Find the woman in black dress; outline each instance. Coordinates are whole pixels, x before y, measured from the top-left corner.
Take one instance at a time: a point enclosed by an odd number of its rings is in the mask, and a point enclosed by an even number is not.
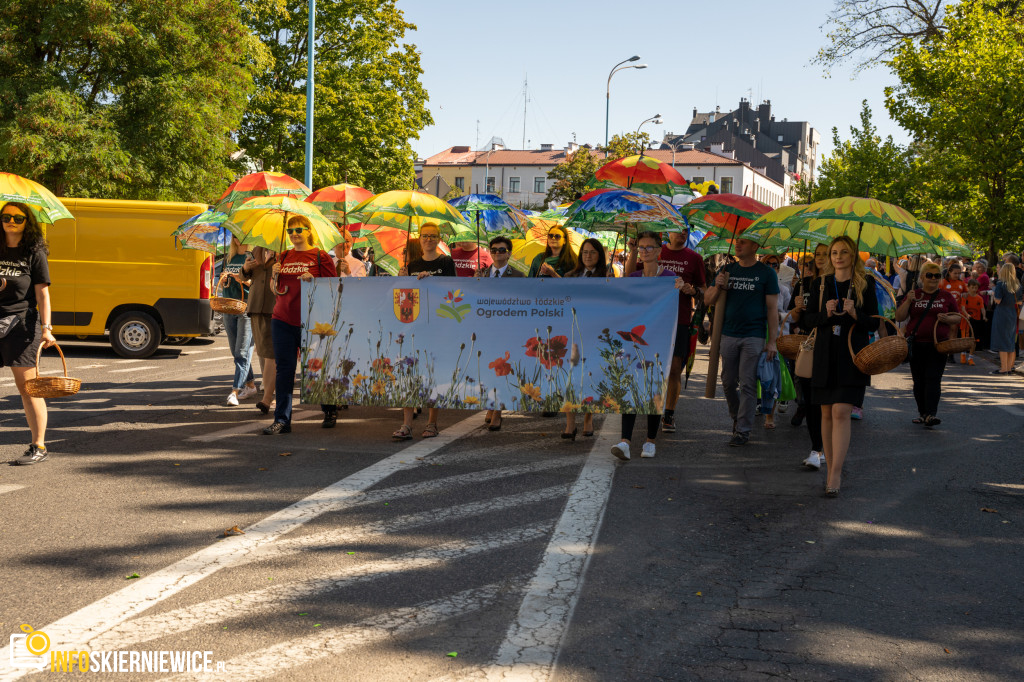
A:
[[[821,427],[827,470],[826,497],[837,497],[840,489],[842,469],[849,446],[852,408],[862,406],[866,388],[871,378],[857,368],[848,349],[847,339],[852,329],[852,346],[855,354],[869,343],[869,333],[877,331],[879,323],[874,283],[867,280],[864,263],[860,259],[856,244],[847,236],[835,238],[829,247],[829,261],[822,276],[812,283],[807,308],[801,318],[803,327],[818,330],[814,348],[811,399],[812,406],[820,406],[822,422]]]
[[[56,343],[52,333],[47,247],[41,228],[27,206],[17,203],[5,203],[0,211],[0,221],[3,231],[3,240],[0,244],[0,328],[4,332],[0,338],[0,366],[10,366],[21,397],[32,438],[29,448],[14,462],[19,465],[31,465],[46,460],[48,455],[45,445],[45,434],[47,423],[47,409],[44,399],[31,397],[26,392],[26,381],[36,377],[35,362],[39,346],[50,347]]]

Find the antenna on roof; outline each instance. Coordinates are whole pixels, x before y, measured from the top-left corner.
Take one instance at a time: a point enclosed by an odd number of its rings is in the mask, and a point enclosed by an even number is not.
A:
[[[479,150],[480,128],[480,121],[478,118],[476,121],[476,141],[475,148]]]
[[[527,77],[524,73],[524,83],[523,87],[524,107],[523,132],[523,144],[522,148],[526,150],[526,136],[527,114],[527,103],[529,102],[528,93],[528,82]]]

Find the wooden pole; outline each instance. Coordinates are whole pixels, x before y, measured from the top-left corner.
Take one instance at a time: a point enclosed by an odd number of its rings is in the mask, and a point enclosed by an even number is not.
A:
[[[715,399],[718,380],[722,327],[724,323],[725,307],[727,292],[724,288],[720,292],[715,304],[715,308],[710,345],[708,366],[705,391],[705,398]],[[725,271],[726,283],[726,289],[728,285],[728,273]]]

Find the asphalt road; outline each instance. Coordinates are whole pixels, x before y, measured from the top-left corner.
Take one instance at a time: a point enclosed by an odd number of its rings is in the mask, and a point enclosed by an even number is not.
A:
[[[1024,497],[1024,378],[990,376],[991,365],[949,367],[937,430],[913,426],[909,375],[902,369],[876,379],[854,433],[840,500],[821,498],[824,475],[799,466],[809,449],[806,434],[781,415],[773,433],[757,428],[747,448],[726,448],[730,421],[723,400],[703,400],[704,352],[678,408],[679,432],[660,435],[657,458],[620,463],[608,453],[618,434],[619,418],[598,419],[597,438],[559,440],[562,420],[510,415],[499,433],[486,432],[481,413],[444,412],[441,438],[393,443],[400,411],[353,408],[341,412],[336,430],[321,430],[317,408],[304,407],[291,435],[265,438],[252,400],[236,408],[224,406],[232,367],[222,337],[169,348],[144,361],[121,361],[104,344],[64,343],[72,374],[85,382],[80,395],[50,402],[49,461],[34,467],[0,467],[1,645],[25,623],[50,635],[50,651],[210,651],[211,674],[99,673],[97,679],[457,680],[464,679],[639,680],[1012,680],[1024,678],[1024,620],[1022,604]],[[28,439],[20,402],[8,379],[0,378],[0,462],[18,457]],[[19,679],[27,670],[12,667],[9,647],[0,651],[0,680]],[[238,526],[245,534],[225,537],[224,530]]]

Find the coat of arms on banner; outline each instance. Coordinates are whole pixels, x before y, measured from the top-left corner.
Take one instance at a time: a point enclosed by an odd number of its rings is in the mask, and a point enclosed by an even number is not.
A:
[[[417,319],[420,309],[420,294],[419,289],[393,289],[394,305],[394,312],[397,319],[403,323],[412,323]]]

